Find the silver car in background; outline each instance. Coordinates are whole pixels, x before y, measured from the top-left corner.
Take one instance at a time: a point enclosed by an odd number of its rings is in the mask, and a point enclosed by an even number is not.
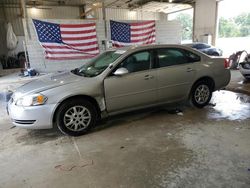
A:
[[[75,136],[82,135],[95,125],[98,120],[103,117],[133,110],[186,100],[190,100],[194,106],[201,108],[208,104],[211,98],[213,91],[224,88],[230,82],[230,72],[227,68],[227,62],[222,58],[211,57],[185,46],[179,45],[151,45],[145,46],[116,49],[105,52],[81,67],[77,68],[72,71],[49,75],[43,78],[24,85],[17,89],[8,103],[8,111],[13,123],[19,127],[34,129],[45,129],[57,126],[64,134]]]

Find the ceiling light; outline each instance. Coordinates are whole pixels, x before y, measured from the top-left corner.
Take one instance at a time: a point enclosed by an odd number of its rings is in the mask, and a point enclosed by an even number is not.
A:
[[[172,3],[173,1],[174,0],[169,0],[169,3]]]
[[[31,9],[31,13],[32,15],[36,15],[38,13],[38,9],[36,7],[32,7]]]
[[[94,6],[98,7],[101,6],[101,3],[99,2],[95,3],[93,3],[93,7]]]

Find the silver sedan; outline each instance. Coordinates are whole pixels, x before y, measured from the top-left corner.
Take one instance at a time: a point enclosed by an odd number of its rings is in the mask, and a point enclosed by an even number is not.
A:
[[[64,134],[75,136],[82,135],[95,125],[98,120],[106,116],[143,108],[177,102],[178,101],[190,100],[194,106],[201,108],[208,104],[211,98],[213,91],[224,88],[230,82],[230,72],[228,69],[226,60],[222,58],[210,57],[196,50],[180,45],[151,45],[149,46],[144,46],[110,50],[105,52],[89,62],[80,67],[70,71],[56,74],[49,75],[43,78],[24,85],[17,89],[8,103],[8,111],[13,123],[19,127],[35,129],[45,129],[57,126]]]

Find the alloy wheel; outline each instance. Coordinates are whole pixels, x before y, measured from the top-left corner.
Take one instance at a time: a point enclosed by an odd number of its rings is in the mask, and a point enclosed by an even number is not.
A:
[[[194,96],[195,101],[199,104],[203,104],[207,102],[210,96],[210,90],[208,86],[204,84],[200,85],[196,88]]]
[[[64,119],[64,123],[67,128],[68,129],[72,131],[80,131],[86,129],[89,125],[91,121],[91,114],[89,110],[86,107],[82,106],[74,106],[70,108],[65,112]]]

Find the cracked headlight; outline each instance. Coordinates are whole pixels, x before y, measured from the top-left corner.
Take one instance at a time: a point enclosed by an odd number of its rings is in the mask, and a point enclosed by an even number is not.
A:
[[[18,99],[17,98],[16,105],[19,106],[25,106],[23,107],[31,106],[35,106],[44,104],[47,100],[47,97],[41,94],[34,94],[30,95],[24,96]]]

